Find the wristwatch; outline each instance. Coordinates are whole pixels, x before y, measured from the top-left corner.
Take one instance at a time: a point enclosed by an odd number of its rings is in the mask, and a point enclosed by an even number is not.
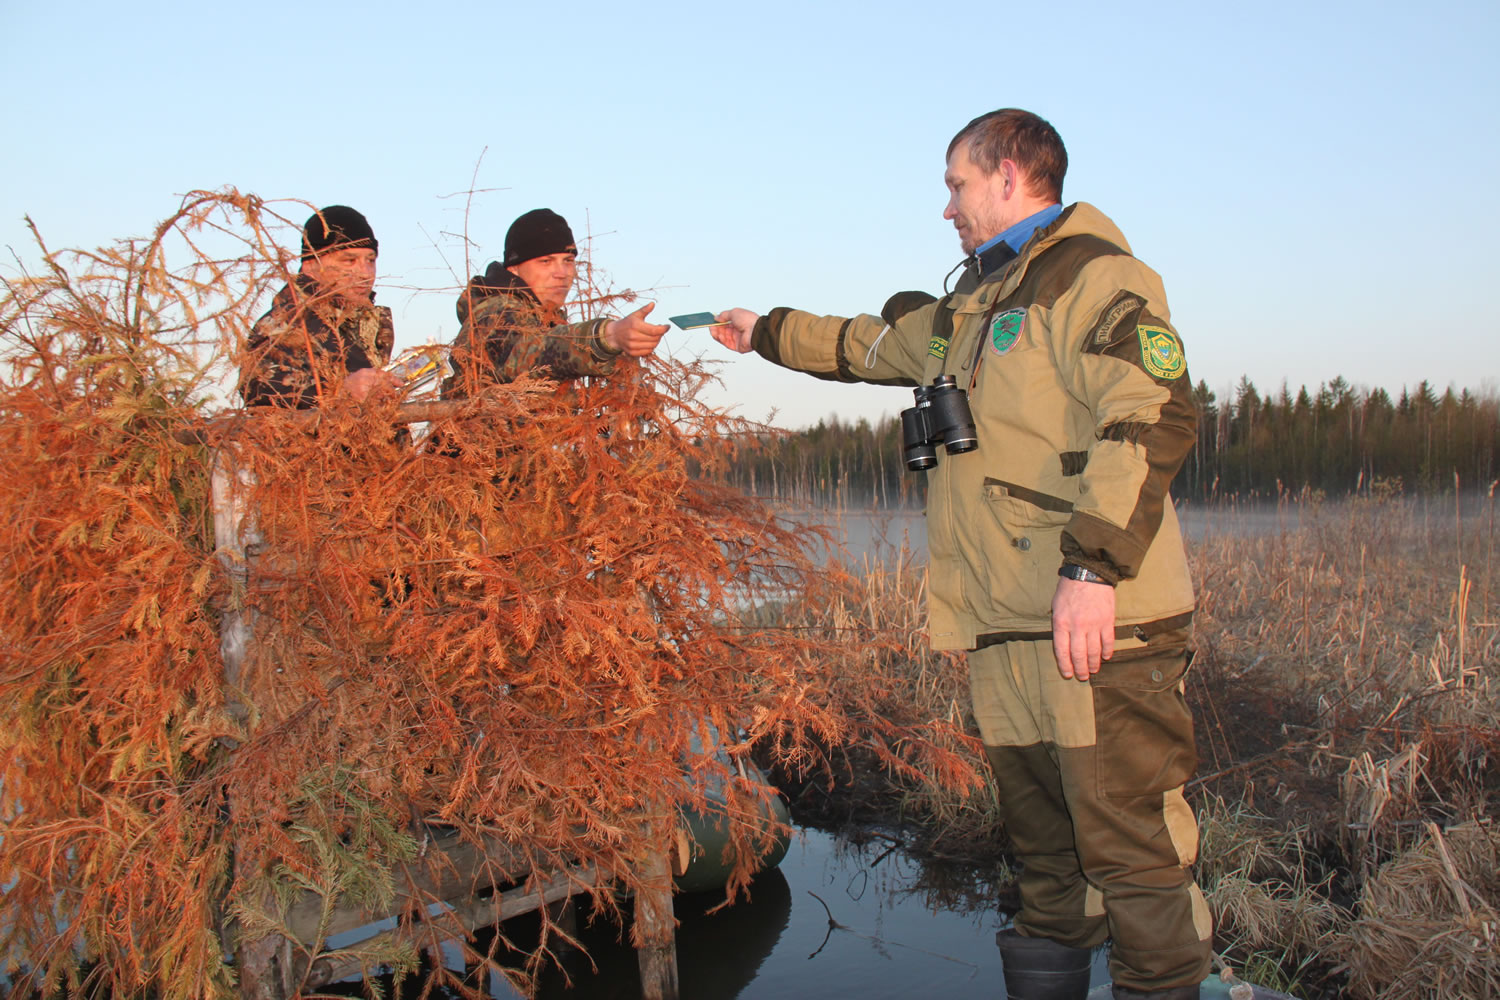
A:
[[[1107,580],[1090,570],[1080,565],[1069,563],[1063,563],[1058,572],[1059,576],[1077,581],[1112,586]]]

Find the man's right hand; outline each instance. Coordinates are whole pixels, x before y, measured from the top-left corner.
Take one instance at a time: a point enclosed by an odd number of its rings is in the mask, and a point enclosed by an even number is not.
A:
[[[645,318],[654,308],[654,303],[647,303],[624,318],[609,321],[605,326],[601,339],[607,347],[633,357],[643,357],[652,353],[668,329],[668,325],[651,323]]]
[[[715,318],[722,324],[709,328],[714,339],[727,348],[738,353],[748,353],[751,349],[753,330],[759,318],[758,314],[742,308],[734,308],[718,314]]]

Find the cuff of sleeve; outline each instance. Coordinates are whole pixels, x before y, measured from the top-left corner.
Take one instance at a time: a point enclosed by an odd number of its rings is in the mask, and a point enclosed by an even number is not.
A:
[[[607,325],[612,320],[605,318],[595,321],[591,340],[592,352],[597,360],[604,361],[612,361],[622,356],[623,350],[610,347],[605,343],[604,336]]]
[[[1064,562],[1082,567],[1092,572],[1112,586],[1134,574],[1124,572],[1101,548],[1091,550],[1080,544],[1070,531],[1064,530],[1061,540],[1061,550]]]
[[[780,328],[787,314],[793,310],[786,307],[778,307],[759,317],[752,331],[751,349],[765,359],[779,365],[782,364],[779,340]]]

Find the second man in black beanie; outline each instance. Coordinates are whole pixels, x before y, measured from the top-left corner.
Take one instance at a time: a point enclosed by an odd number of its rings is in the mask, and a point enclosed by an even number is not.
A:
[[[564,307],[577,274],[577,247],[571,229],[563,217],[546,208],[526,212],[512,223],[505,238],[504,260],[491,262],[484,275],[473,277],[455,305],[461,326],[452,348],[453,375],[443,385],[444,398],[464,398],[491,384],[508,382],[536,370],[562,380],[610,373],[622,355],[640,357],[651,354],[668,328],[645,320],[655,305],[649,303],[622,319],[602,318],[569,325]]]

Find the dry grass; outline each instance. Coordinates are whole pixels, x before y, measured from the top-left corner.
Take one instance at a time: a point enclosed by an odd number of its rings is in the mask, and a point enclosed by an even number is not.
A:
[[[803,603],[783,609],[783,622],[795,628],[827,628],[868,641],[865,653],[843,662],[841,693],[852,716],[883,718],[898,731],[910,733],[915,745],[925,745],[935,768],[886,765],[869,747],[845,746],[822,762],[824,783],[810,786],[822,799],[802,788],[802,816],[835,821],[914,823],[910,831],[928,851],[969,856],[987,853],[1002,833],[1003,821],[969,709],[968,677],[962,656],[930,651],[925,642],[926,571],[905,539],[898,542],[880,541],[873,551],[854,557],[842,553],[852,569],[825,605]]]
[[[1356,995],[1429,998],[1500,997],[1500,836],[1489,823],[1465,823],[1443,832],[1430,823],[1421,842],[1381,867],[1365,886],[1353,921],[1336,943],[1349,969],[1350,992]]]
[[[1500,789],[1492,762],[1500,745],[1500,596],[1495,587],[1496,510],[1493,490],[1468,502],[1460,518],[1454,499],[1405,498],[1397,484],[1379,483],[1367,495],[1334,503],[1314,494],[1287,498],[1271,509],[1225,505],[1188,515],[1200,527],[1190,551],[1201,604],[1196,628],[1199,651],[1189,689],[1199,728],[1200,775],[1191,788],[1204,833],[1199,875],[1217,915],[1220,949],[1254,981],[1309,997],[1485,997],[1499,995],[1494,913],[1500,902],[1490,824]],[[884,787],[933,842],[978,849],[1000,843],[1001,812],[987,790],[964,793],[902,773]],[[892,693],[883,709],[899,719],[954,718],[963,714],[968,687],[961,662],[910,645],[901,661],[861,665],[877,689]],[[867,565],[846,599],[851,619],[870,629],[905,630],[919,620],[923,567],[901,552],[898,559]],[[977,743],[957,748],[982,772]]]

